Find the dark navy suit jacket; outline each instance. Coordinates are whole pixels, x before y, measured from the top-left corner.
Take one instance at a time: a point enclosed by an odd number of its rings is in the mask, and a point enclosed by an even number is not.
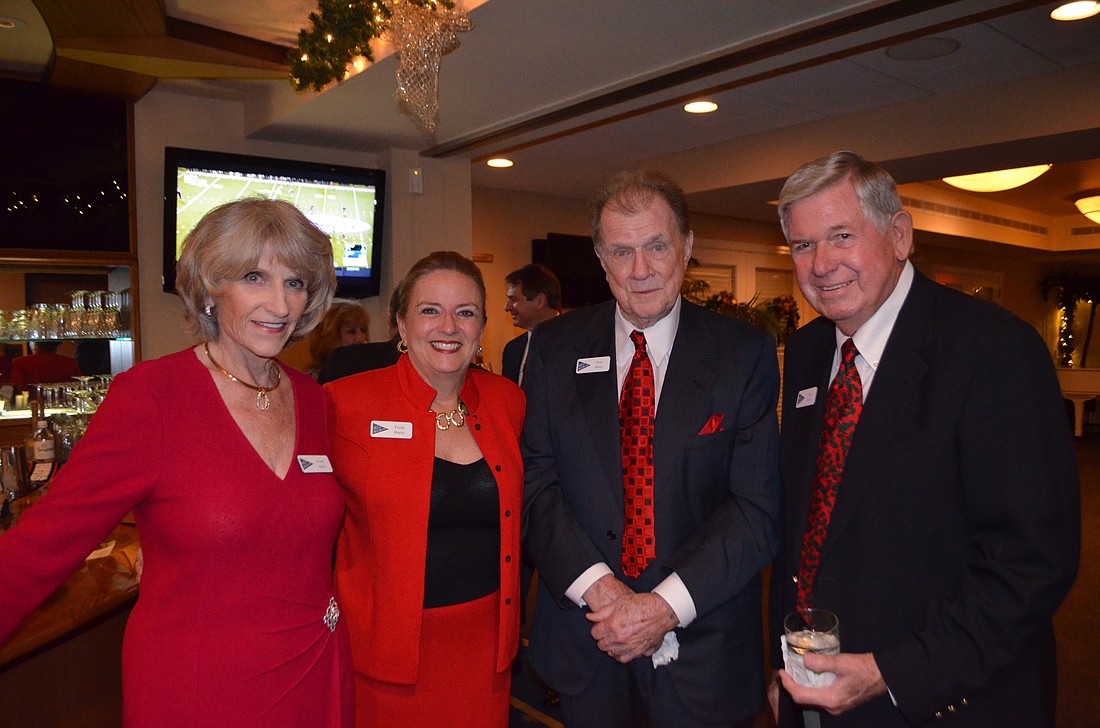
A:
[[[815,590],[815,605],[838,613],[843,652],[872,653],[899,707],[886,694],[838,718],[822,714],[822,725],[885,728],[933,723],[945,726],[1053,726],[1055,659],[1051,617],[1073,581],[1078,563],[1080,521],[1075,451],[1051,358],[1036,330],[1002,309],[940,286],[918,273],[894,326],[857,425],[821,557]],[[777,643],[784,614],[794,609],[799,551],[807,517],[824,402],[836,343],[833,323],[821,317],[795,332],[786,345],[781,466],[784,495],[784,547],[772,570],[770,608],[775,664],[782,665]],[[816,386],[818,395],[813,406],[797,406],[798,392]],[[802,725],[787,699],[781,726]]]
[[[774,339],[754,327],[684,302],[656,413],[654,441],[656,558],[635,581],[623,575],[620,563],[624,515],[614,334],[614,300],[566,314],[540,324],[529,348],[524,384],[529,403],[522,444],[525,462],[525,544],[542,577],[528,654],[531,665],[554,688],[568,695],[585,690],[601,660],[608,660],[591,636],[586,614],[563,594],[588,567],[602,561],[638,592],[650,590],[675,570],[693,598],[699,617],[686,628],[677,629],[680,657],[666,667],[682,700],[701,719],[730,722],[756,714],[763,706],[762,630],[760,573],[775,553],[778,537],[777,399],[778,373]],[[609,368],[587,367],[578,372],[578,360],[608,356]]]

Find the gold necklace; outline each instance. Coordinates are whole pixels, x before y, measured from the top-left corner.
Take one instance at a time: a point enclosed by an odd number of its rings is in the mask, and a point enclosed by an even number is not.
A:
[[[270,403],[269,392],[273,391],[278,388],[281,383],[281,369],[275,364],[275,368],[277,379],[276,383],[270,387],[262,387],[251,384],[240,379],[221,366],[214,358],[209,349],[208,343],[204,343],[204,350],[212,365],[231,380],[257,392],[256,403],[257,410],[266,411],[270,408]]]
[[[464,426],[468,412],[464,404],[460,399],[457,407],[449,412],[443,413],[437,413],[433,410],[429,410],[435,415],[437,428],[443,431],[448,430],[451,426],[460,427]]]

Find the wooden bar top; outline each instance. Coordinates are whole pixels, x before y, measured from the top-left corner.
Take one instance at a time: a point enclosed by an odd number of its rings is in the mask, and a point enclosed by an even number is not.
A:
[[[19,629],[0,649],[0,670],[13,661],[57,639],[65,636],[116,608],[136,598],[138,589],[136,562],[140,543],[135,525],[125,522],[115,527],[105,543],[115,541],[109,555],[87,560],[41,605],[31,614]],[[0,534],[11,526],[11,518],[0,522]],[[36,499],[38,494],[31,494],[25,499]]]

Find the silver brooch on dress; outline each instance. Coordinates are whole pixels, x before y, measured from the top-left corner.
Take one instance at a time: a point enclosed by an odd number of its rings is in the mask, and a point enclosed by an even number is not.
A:
[[[323,618],[323,622],[330,632],[334,632],[340,617],[340,610],[334,597],[330,597],[328,605]]]

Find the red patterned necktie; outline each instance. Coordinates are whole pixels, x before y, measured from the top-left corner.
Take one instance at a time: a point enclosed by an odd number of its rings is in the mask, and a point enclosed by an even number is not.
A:
[[[655,556],[655,544],[653,494],[653,460],[652,441],[654,429],[654,413],[656,397],[653,368],[647,353],[644,334],[635,330],[629,335],[635,346],[635,352],[623,386],[620,405],[620,424],[625,517],[621,561],[624,573],[635,579]]]
[[[844,342],[841,350],[842,358],[837,374],[829,390],[826,401],[811,503],[799,561],[797,606],[800,611],[813,607],[813,589],[820,558],[820,550],[825,539],[854,431],[862,409],[862,383],[854,361],[858,352],[850,337]]]

